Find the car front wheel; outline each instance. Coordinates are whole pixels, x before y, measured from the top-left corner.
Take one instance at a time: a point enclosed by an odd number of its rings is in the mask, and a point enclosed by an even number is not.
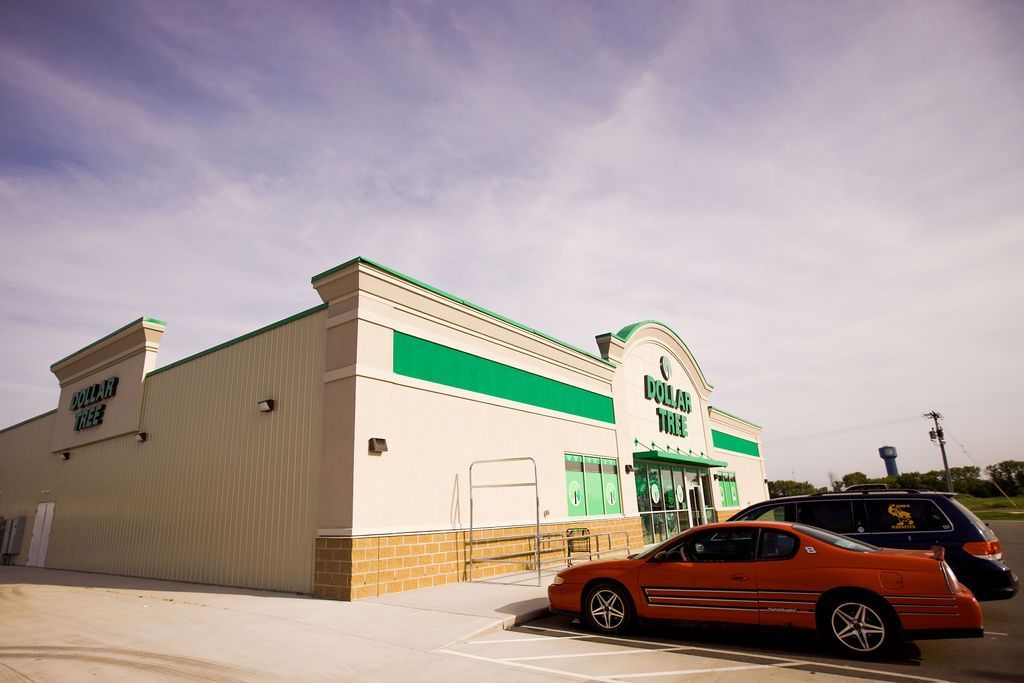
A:
[[[859,658],[870,658],[882,656],[890,650],[898,639],[898,627],[886,606],[878,600],[857,596],[831,600],[825,605],[819,619],[819,629],[824,637],[845,654]]]
[[[622,633],[628,629],[632,621],[632,603],[627,593],[620,587],[610,584],[599,584],[588,591],[584,601],[584,614],[587,622],[593,629],[601,633],[612,634]]]

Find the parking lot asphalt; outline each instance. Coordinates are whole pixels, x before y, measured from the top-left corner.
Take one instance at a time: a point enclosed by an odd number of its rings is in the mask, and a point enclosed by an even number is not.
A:
[[[680,680],[711,675],[718,681],[802,680],[834,677],[892,681],[1024,681],[1024,598],[1019,596],[1010,600],[982,602],[985,618],[986,638],[912,642],[890,659],[882,662],[860,662],[833,656],[813,633],[800,631],[687,627],[661,624],[645,625],[623,638],[597,636],[567,617],[549,616],[504,632],[466,640],[441,651],[458,657],[501,664],[526,673],[541,673],[578,680],[617,681]],[[1017,570],[1024,566],[1024,522],[991,522],[1003,546],[1007,562]]]

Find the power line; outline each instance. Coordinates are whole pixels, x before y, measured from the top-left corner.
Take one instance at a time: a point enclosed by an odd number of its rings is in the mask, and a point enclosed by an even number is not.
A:
[[[952,440],[956,443],[971,462],[972,462],[981,469],[982,465],[973,458],[962,443],[950,431],[949,435]],[[1007,494],[990,473],[990,479],[998,491],[1010,502],[1013,507],[1018,507],[1015,501],[1011,498]]]
[[[970,461],[980,468],[982,467],[981,463],[977,462],[970,454],[960,440],[951,432],[947,432],[948,435],[953,442],[956,443]]]
[[[791,437],[785,437],[780,439],[767,441],[763,442],[766,446],[825,437],[836,436],[840,436],[879,427],[915,422],[919,420],[920,416],[914,416],[851,427],[829,431]]]

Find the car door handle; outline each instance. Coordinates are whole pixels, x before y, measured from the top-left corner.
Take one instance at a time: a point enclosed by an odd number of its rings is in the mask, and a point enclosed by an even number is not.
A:
[[[747,575],[739,574],[734,574],[730,576],[731,579],[739,581],[744,581],[748,580],[748,576]]]

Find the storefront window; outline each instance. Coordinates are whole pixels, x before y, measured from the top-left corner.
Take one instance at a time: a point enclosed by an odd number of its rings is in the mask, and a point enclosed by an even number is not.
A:
[[[712,523],[717,521],[717,515],[714,507],[711,483],[711,477],[709,471],[705,469],[700,471],[700,478],[703,495],[704,507],[705,505],[704,515],[705,523]]]
[[[639,462],[634,465],[634,473],[638,504],[638,508],[641,513],[651,511],[651,506],[647,475],[647,465]]]
[[[720,497],[724,507],[739,507],[739,498],[735,472],[719,471],[713,476],[718,480]]]
[[[601,459],[600,466],[602,489],[602,495],[604,503],[604,514],[619,514],[622,512],[618,473],[617,466],[617,461],[609,459]]]
[[[659,467],[652,465],[648,465],[648,484],[650,495],[651,509],[656,512],[664,510],[664,498],[663,494]]]
[[[617,461],[613,459],[579,455],[565,454],[567,508],[570,517],[616,514],[621,514],[621,492],[619,484]]]
[[[645,544],[663,541],[707,519],[714,519],[714,509],[706,510],[705,505],[711,506],[711,498],[703,493],[704,480],[710,481],[706,470],[690,469],[668,463],[638,462],[634,465],[638,505],[643,529]]]

